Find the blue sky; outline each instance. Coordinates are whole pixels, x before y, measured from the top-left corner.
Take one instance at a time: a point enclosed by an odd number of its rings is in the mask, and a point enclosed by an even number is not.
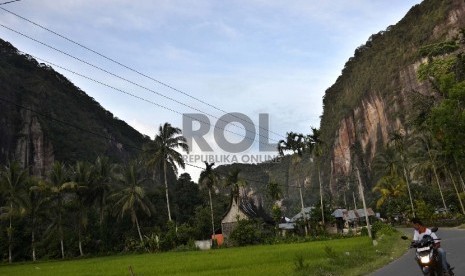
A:
[[[192,1],[62,0],[25,0],[1,6],[70,38],[122,63],[222,110],[243,113],[258,123],[258,113],[268,113],[270,117],[270,130],[284,136],[289,131],[310,133],[310,126],[319,127],[319,117],[322,113],[322,99],[325,90],[335,82],[347,60],[353,55],[355,48],[365,43],[369,36],[397,23],[418,0],[391,0],[277,1],[253,0],[223,1],[201,0]],[[57,68],[63,74],[117,117],[124,120],[141,132],[153,138],[159,125],[166,122],[182,128],[182,116],[178,113],[198,113],[196,111],[99,71],[10,31],[0,26],[0,36],[22,51],[86,75],[179,112],[175,113],[117,92]],[[0,23],[130,80],[216,117],[223,115],[220,111],[109,62],[0,9]],[[205,137],[215,150],[215,154],[227,154],[214,145],[213,130]],[[243,154],[258,154],[256,144]],[[189,172],[196,178],[199,169],[189,168]],[[272,140],[282,139],[280,135],[270,134]],[[240,137],[230,136],[230,141],[241,141]],[[227,127],[235,132],[246,133],[240,129]],[[202,154],[198,148],[194,147],[193,154]],[[212,125],[218,120],[211,117]]]

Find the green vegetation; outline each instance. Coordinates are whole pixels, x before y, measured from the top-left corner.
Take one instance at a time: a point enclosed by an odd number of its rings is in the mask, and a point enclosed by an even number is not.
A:
[[[266,245],[232,248],[207,251],[176,252],[122,256],[117,256],[69,261],[59,261],[0,266],[0,274],[9,275],[25,275],[30,274],[41,275],[130,275],[129,268],[131,266],[135,275],[265,275],[280,275],[284,274],[305,275],[315,275],[314,271],[320,271],[322,275],[326,275],[330,272],[334,275],[363,275],[401,255],[407,247],[407,242],[400,239],[398,234],[380,237],[380,243],[378,247],[373,247],[370,240],[365,237],[291,244]],[[361,263],[361,259],[367,260]]]
[[[419,55],[422,57],[433,57],[435,56],[447,54],[459,49],[459,45],[454,40],[451,40],[447,41],[421,46],[419,50]]]
[[[94,163],[78,162],[72,167],[56,161],[45,179],[39,179],[28,176],[27,170],[15,162],[0,168],[0,255],[3,261],[15,262],[27,260],[62,259],[79,256],[105,255],[123,252],[151,252],[168,251],[177,248],[193,248],[193,240],[209,238],[212,230],[211,211],[210,206],[214,207],[215,224],[218,225],[228,204],[228,197],[221,195],[212,196],[211,200],[206,190],[199,190],[198,185],[193,182],[188,174],[183,174],[169,185],[174,221],[167,221],[167,207],[164,202],[166,192],[163,185],[152,180],[153,171],[141,160],[133,161],[124,166],[110,163],[108,158],[98,158]]]
[[[406,133],[395,133],[391,136],[390,141],[385,150],[376,154],[372,167],[378,180],[372,191],[380,196],[377,205],[385,216],[391,218],[395,216],[419,216],[431,223],[441,223],[445,225],[456,225],[464,220],[465,214],[465,183],[463,179],[463,161],[465,157],[465,147],[463,143],[465,136],[464,128],[465,124],[465,61],[463,49],[454,54],[430,58],[418,67],[418,79],[429,84],[432,88],[429,95],[412,92],[411,107],[413,111],[409,114],[408,126],[413,130]],[[411,209],[405,207],[409,195],[411,202]],[[410,180],[416,183],[409,188],[408,184]]]

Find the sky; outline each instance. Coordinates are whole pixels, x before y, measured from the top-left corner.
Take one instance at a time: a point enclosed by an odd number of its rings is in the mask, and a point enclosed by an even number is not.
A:
[[[184,114],[203,114],[208,117],[209,127],[203,137],[213,151],[209,153],[193,141],[190,155],[184,155],[190,165],[204,167],[202,160],[213,157],[217,165],[237,160],[248,163],[262,161],[277,154],[273,151],[265,152],[259,148],[259,137],[269,137],[260,144],[273,144],[284,138],[288,131],[309,134],[311,126],[319,128],[323,94],[336,80],[345,64],[357,47],[365,43],[370,36],[397,23],[418,0],[349,0],[315,1],[240,0],[234,1],[194,0],[98,0],[21,0],[0,7],[41,25],[100,54],[98,55],[34,25],[0,8],[0,38],[10,42],[17,48],[49,64],[117,117],[153,139],[160,125],[167,122],[183,130],[183,121],[187,121],[186,125],[196,130],[208,122],[189,122],[194,116]],[[255,129],[254,144],[238,153],[231,153],[214,135],[215,129],[224,134],[226,140],[233,144],[248,143],[243,125]],[[251,120],[254,124],[247,124],[241,121],[230,123],[223,129],[218,125],[229,121],[223,115],[231,112]],[[201,170],[188,165],[185,170],[196,181]],[[268,125],[259,122],[259,114],[268,114]],[[101,55],[111,58],[125,67],[105,59]]]

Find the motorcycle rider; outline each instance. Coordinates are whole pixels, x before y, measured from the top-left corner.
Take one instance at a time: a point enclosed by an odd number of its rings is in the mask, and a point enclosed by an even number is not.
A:
[[[413,242],[418,242],[424,237],[422,236],[428,235],[432,237],[435,241],[435,243],[434,247],[437,252],[439,256],[439,260],[442,267],[443,273],[444,276],[448,276],[452,274],[449,273],[449,266],[447,262],[446,255],[446,253],[444,249],[440,247],[440,242],[436,234],[433,232],[422,223],[420,219],[415,217],[411,221],[413,225],[414,231]]]

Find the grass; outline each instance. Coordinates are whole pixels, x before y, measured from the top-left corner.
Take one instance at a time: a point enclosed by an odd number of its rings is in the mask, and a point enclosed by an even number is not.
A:
[[[202,251],[180,252],[103,257],[66,261],[55,261],[31,263],[23,263],[0,266],[0,275],[26,275],[30,276],[41,275],[130,275],[129,266],[133,269],[134,275],[276,275],[329,275],[363,275],[391,261],[391,259],[400,256],[407,248],[397,234],[392,236],[381,237],[378,247],[373,247],[370,240],[365,237],[361,237],[324,241],[291,244],[265,245]]]

